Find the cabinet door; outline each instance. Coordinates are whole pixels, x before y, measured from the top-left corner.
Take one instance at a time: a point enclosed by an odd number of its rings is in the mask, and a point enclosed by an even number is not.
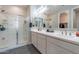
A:
[[[71,54],[72,52],[62,47],[60,46],[62,45],[57,45],[56,43],[58,42],[54,43],[54,40],[57,40],[49,37],[47,39],[47,53],[50,54]]]
[[[17,27],[18,25],[18,31],[17,29],[18,36],[17,34],[18,38],[18,43],[21,44],[26,42],[25,38],[24,37],[24,28],[22,27],[24,27],[23,23],[24,25],[24,21],[23,17],[19,16],[17,17],[18,19],[16,20],[18,20],[17,24],[18,23]]]
[[[32,33],[31,37],[32,35],[32,43],[37,49],[37,34],[33,32]]]
[[[42,53],[46,53],[46,37],[44,35],[38,34],[38,47],[37,47],[40,52]]]
[[[79,46],[71,43],[70,42],[66,42],[59,39],[56,39],[48,37],[46,38],[50,40],[47,41],[51,41],[50,42],[58,45],[72,52],[73,53],[79,53]]]

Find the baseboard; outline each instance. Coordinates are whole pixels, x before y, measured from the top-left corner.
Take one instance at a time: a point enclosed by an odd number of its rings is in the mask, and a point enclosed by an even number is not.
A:
[[[20,44],[9,47],[4,48],[0,49],[0,52],[4,52],[8,50],[20,47],[25,45],[29,45],[26,43],[22,43],[24,44]]]

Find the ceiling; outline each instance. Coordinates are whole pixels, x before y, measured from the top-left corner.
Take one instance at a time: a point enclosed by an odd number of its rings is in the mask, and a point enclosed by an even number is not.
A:
[[[0,5],[0,10],[2,8],[14,6],[25,8],[28,8],[29,5]]]
[[[47,15],[52,15],[57,13],[63,10],[65,10],[71,8],[75,6],[78,6],[76,5],[47,5],[47,10],[43,13]]]
[[[66,6],[61,5],[47,5],[46,4],[47,8],[43,13],[46,15],[51,15],[57,13],[57,12],[63,10],[61,9]],[[44,5],[35,5],[33,6],[35,9],[35,11],[41,7],[39,6],[46,6]]]
[[[60,5],[50,5],[46,7],[49,9],[43,14],[50,15],[52,15],[59,12],[60,11],[64,9],[62,8],[66,6]]]

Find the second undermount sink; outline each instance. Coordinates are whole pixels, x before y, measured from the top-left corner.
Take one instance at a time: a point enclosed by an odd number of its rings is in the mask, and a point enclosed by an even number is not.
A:
[[[47,29],[46,32],[55,32],[53,30],[49,31],[51,30]]]

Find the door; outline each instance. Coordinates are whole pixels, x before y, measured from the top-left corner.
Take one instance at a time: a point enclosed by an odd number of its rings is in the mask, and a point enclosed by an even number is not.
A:
[[[17,29],[18,37],[18,44],[23,44],[28,42],[27,37],[27,32],[28,26],[26,25],[28,25],[25,17],[21,16],[18,16],[17,20],[18,22],[18,31]]]
[[[52,38],[51,37],[47,37],[47,54],[72,54],[72,52],[69,49],[65,48],[65,46],[67,44],[63,45],[63,44],[60,44],[60,40],[58,40],[52,37]],[[63,41],[61,41],[63,43]],[[63,45],[63,46],[62,46]],[[64,46],[64,47],[63,46]]]
[[[32,38],[32,43],[37,49],[37,33],[32,32],[32,36],[31,34]]]
[[[43,34],[38,34],[38,40],[37,38],[38,42],[38,47],[37,47],[40,52],[45,54],[46,52],[46,36],[42,35]]]
[[[8,25],[7,30],[8,30],[6,34],[8,39],[8,42],[7,42],[9,46],[15,46],[17,41],[16,31],[17,27],[17,23],[16,22],[17,16],[15,15],[8,15],[8,23],[7,27]]]
[[[72,52],[68,52],[70,51],[64,49],[61,47],[51,43],[52,42],[47,42],[47,54],[70,54]]]

